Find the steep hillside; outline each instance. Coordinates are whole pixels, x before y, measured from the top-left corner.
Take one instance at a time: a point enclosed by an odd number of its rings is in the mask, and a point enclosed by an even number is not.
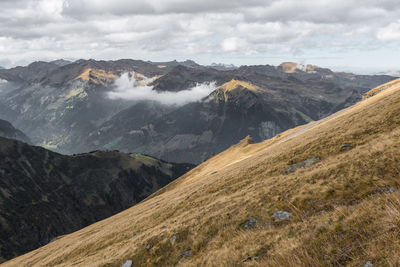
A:
[[[8,262],[4,266],[120,266],[130,259],[135,266],[362,266],[398,266],[400,262],[400,166],[400,82],[350,108],[325,119],[292,129],[262,143],[254,143],[248,138],[220,154],[213,157],[134,207],[58,240],[39,249]]]
[[[183,174],[194,166],[188,164],[172,164],[139,154],[126,154],[115,151],[99,151],[71,156],[64,156],[41,148],[28,145],[15,140],[0,138],[0,261],[11,258],[46,244],[63,234],[70,233],[90,224],[105,218],[130,207]]]
[[[21,131],[15,128],[10,122],[3,120],[0,119],[0,136],[8,138],[15,139],[28,143],[30,143],[31,142],[27,136]]]

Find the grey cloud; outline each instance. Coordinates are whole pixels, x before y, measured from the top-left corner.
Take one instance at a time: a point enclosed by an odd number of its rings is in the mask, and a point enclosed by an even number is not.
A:
[[[376,49],[389,45],[396,47],[400,40],[400,2],[393,0],[366,0],[362,1],[350,0],[323,0],[319,1],[303,0],[211,0],[197,1],[175,0],[146,0],[140,1],[118,0],[1,0],[0,7],[0,58],[9,65],[41,59],[53,59],[59,57],[86,57],[101,58],[132,57],[150,59],[145,57],[165,58],[190,57],[206,53],[214,57],[222,56],[255,55],[265,53],[296,55],[317,49],[334,49],[341,52],[357,48],[361,50]]]
[[[63,13],[74,17],[78,16],[79,17],[94,15],[102,15],[106,14],[119,15],[134,15],[145,14],[149,15],[154,14],[166,14],[183,13],[192,14],[206,12],[237,12],[243,7],[264,5],[267,3],[273,1],[253,0],[221,0],[217,1],[213,0],[191,1],[183,0],[171,0],[167,1],[163,0],[145,0],[141,1],[121,0],[106,1],[86,0],[66,0],[64,3],[64,8]]]

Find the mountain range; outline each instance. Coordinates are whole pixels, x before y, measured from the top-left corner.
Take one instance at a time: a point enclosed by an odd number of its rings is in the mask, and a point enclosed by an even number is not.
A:
[[[0,79],[5,80],[0,86],[0,112],[2,118],[11,122],[29,136],[32,143],[66,155],[100,149],[118,150],[128,153],[142,153],[172,162],[186,162],[198,164],[229,147],[250,134],[256,142],[268,139],[287,129],[327,116],[360,100],[363,94],[375,86],[393,80],[393,76],[381,75],[359,75],[337,72],[311,65],[305,66],[289,62],[276,66],[264,65],[221,68],[200,65],[193,61],[150,62],[138,60],[123,59],[114,61],[79,60],[73,62],[62,60],[47,62],[35,62],[27,66],[0,70]],[[188,92],[198,92],[197,99],[188,98]],[[167,95],[169,103],[161,101]]]
[[[400,261],[400,230],[400,168],[400,79],[379,86],[365,94],[362,101],[322,119],[290,129],[260,143],[256,143],[248,137],[219,154],[214,156],[150,196],[140,203],[116,215],[68,235],[63,236],[51,243],[27,254],[6,262],[5,266],[234,266],[398,266]],[[252,92],[247,84],[247,90],[239,88],[239,92]]]

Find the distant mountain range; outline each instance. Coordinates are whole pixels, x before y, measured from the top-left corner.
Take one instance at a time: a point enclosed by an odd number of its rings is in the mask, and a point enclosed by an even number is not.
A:
[[[378,75],[388,75],[396,77],[400,77],[400,71],[392,70],[391,71],[379,72]]]
[[[0,79],[6,80],[7,89],[0,92],[0,113],[3,119],[10,121],[29,136],[33,143],[63,153],[80,153],[98,149],[104,149],[143,153],[169,161],[199,163],[230,146],[250,134],[255,141],[261,141],[274,136],[285,130],[312,120],[317,120],[358,101],[365,92],[378,85],[395,79],[387,75],[359,75],[337,72],[311,65],[305,66],[289,62],[277,66],[265,65],[233,67],[216,65],[212,66],[202,66],[193,61],[154,62],[126,59],[114,61],[80,60],[73,62],[62,60],[50,62],[35,62],[27,66],[0,70]]]

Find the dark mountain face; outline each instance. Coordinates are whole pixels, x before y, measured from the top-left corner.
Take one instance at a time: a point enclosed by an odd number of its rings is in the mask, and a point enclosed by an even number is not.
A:
[[[8,259],[39,247],[46,244],[58,236],[75,231],[83,227],[117,213],[139,202],[149,195],[191,169],[194,165],[186,164],[173,164],[138,154],[126,154],[115,151],[99,151],[71,156],[64,156],[39,147],[31,146],[15,140],[0,138],[0,260]]]
[[[58,59],[58,60],[51,61],[50,63],[56,64],[56,65],[60,66],[64,66],[72,63],[72,61],[62,59]]]
[[[5,94],[0,103],[0,111],[9,114],[16,126],[28,134],[33,142],[62,153],[78,153],[98,149],[116,149],[127,152],[137,152],[144,153],[170,161],[199,163],[213,154],[225,149],[250,134],[255,140],[259,141],[272,137],[282,131],[310,121],[319,119],[358,101],[365,92],[378,85],[394,79],[390,76],[370,76],[339,73],[312,65],[302,66],[292,63],[285,63],[278,67],[269,65],[245,66],[223,71],[199,65],[191,61],[179,62],[148,62],[137,60],[124,59],[112,61],[80,60],[51,70],[44,77],[39,70],[31,83],[24,82],[18,87]],[[115,79],[127,72],[134,72],[142,78],[141,83],[151,87],[159,94],[173,94],[200,84],[215,82],[217,89],[204,99],[179,106],[161,104],[149,101],[110,100],[106,94],[115,88]]]
[[[59,67],[57,64],[44,62],[38,61],[40,62],[35,62],[25,67],[17,67],[10,69],[4,69],[0,70],[0,79],[6,80],[10,82],[27,83],[38,82],[42,80],[45,76],[50,74],[53,71]]]
[[[31,142],[27,136],[21,131],[13,127],[13,125],[7,121],[3,120],[0,119],[0,136],[8,138],[15,139],[28,143],[32,143]]]

